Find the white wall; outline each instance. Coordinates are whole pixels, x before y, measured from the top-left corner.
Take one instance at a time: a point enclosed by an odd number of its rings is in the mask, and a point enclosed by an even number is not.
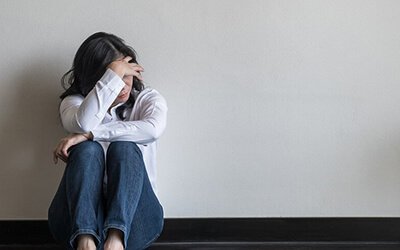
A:
[[[58,80],[69,68],[77,48],[86,37],[97,31],[107,31],[121,36],[138,51],[140,63],[145,67],[146,83],[162,92],[169,104],[169,125],[160,142],[159,167],[160,196],[167,217],[251,217],[356,216],[400,216],[400,211],[400,32],[400,1],[390,0],[283,1],[227,0],[198,0],[94,1],[0,1],[0,139],[0,219],[47,218],[47,208],[61,177],[64,165],[53,166],[51,152],[58,139],[64,134],[57,115],[58,96],[62,91]]]

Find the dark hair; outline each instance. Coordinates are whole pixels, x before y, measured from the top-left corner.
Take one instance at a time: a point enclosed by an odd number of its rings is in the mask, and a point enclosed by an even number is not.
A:
[[[64,74],[61,80],[62,85],[65,91],[60,97],[62,99],[70,95],[80,94],[85,97],[94,87],[98,80],[102,77],[110,63],[122,56],[129,56],[133,59],[129,62],[137,63],[136,57],[136,53],[133,48],[125,44],[123,40],[115,35],[102,32],[98,32],[88,37],[79,48],[74,58],[72,68]],[[123,121],[125,119],[124,112],[127,108],[132,108],[135,101],[135,96],[131,92],[129,99],[122,105],[117,108],[116,113]],[[132,88],[137,91],[142,91],[144,87],[143,83],[134,75]]]

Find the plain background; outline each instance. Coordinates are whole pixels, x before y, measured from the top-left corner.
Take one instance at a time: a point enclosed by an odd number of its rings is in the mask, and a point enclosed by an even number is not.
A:
[[[58,97],[61,93],[60,78],[70,68],[75,52],[84,39],[99,30],[119,35],[137,50],[139,62],[145,67],[145,83],[161,92],[168,101],[169,117],[167,130],[159,142],[158,187],[166,217],[247,217],[400,216],[400,31],[400,0],[227,0],[65,1],[45,1],[9,0],[0,2],[0,160],[0,219],[46,219],[48,206],[56,190],[65,164],[53,165],[52,151],[59,138],[65,135],[58,117]]]

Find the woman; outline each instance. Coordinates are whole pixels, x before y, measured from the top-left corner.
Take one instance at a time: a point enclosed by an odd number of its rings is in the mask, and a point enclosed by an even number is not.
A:
[[[70,85],[61,96],[60,114],[63,127],[71,134],[60,141],[54,152],[55,164],[59,158],[67,163],[61,182],[48,211],[49,227],[55,239],[65,244],[70,249],[143,249],[150,245],[160,234],[163,226],[163,210],[156,196],[156,171],[155,166],[156,142],[165,129],[167,108],[166,101],[156,90],[144,87],[141,74],[143,68],[137,63],[134,50],[115,35],[100,32],[92,35],[83,42],[75,56],[72,69],[62,77],[63,86],[66,82]]]

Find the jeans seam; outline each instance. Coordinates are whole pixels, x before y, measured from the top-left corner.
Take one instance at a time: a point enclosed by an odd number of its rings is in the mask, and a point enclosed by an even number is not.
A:
[[[143,249],[145,249],[149,247],[160,235],[160,233],[157,234],[143,246]]]
[[[162,230],[163,232],[164,224],[164,219],[162,219],[161,228],[160,226],[160,231],[150,240],[143,246],[143,249],[145,249],[151,245],[161,234]]]

